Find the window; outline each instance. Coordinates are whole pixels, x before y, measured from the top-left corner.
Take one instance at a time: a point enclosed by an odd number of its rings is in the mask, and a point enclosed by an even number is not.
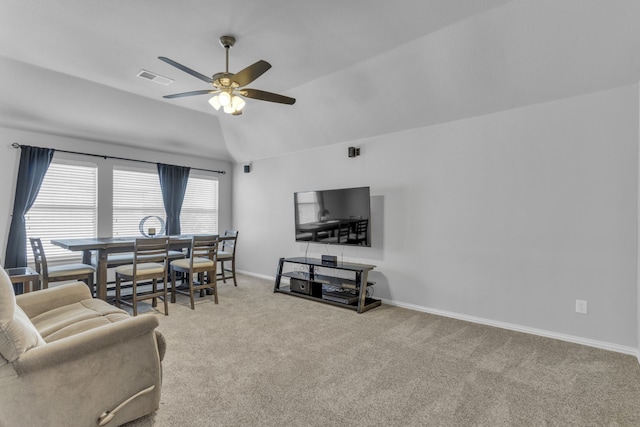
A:
[[[140,236],[140,223],[146,216],[156,216],[165,221],[165,213],[158,175],[154,172],[145,172],[126,169],[114,168],[113,175],[113,226],[112,233],[113,237],[122,236]],[[160,232],[159,221],[154,218],[149,218],[144,225],[145,229],[154,226]]]
[[[144,223],[144,228],[154,227],[159,231],[159,222],[153,217],[157,216],[165,222],[166,216],[157,172],[135,171],[127,169],[115,168],[113,176],[113,236],[140,236],[140,222],[146,217],[151,217]],[[190,176],[188,182],[185,196],[181,213],[181,233],[185,234],[206,233],[218,234],[218,181],[214,179]]]
[[[304,224],[314,222],[320,219],[319,217],[322,204],[320,192],[312,191],[310,192],[300,192],[295,194],[297,211],[296,212],[298,224]]]
[[[77,261],[81,258],[81,254],[63,249],[50,243],[51,239],[62,238],[85,238],[97,236],[97,166],[93,164],[82,164],[54,159],[48,169],[36,200],[26,216],[27,246],[28,262],[33,262],[33,254],[30,248],[29,237],[37,237],[41,238],[48,262],[65,261]]]
[[[201,234],[205,233],[218,234],[218,181],[214,179],[190,176],[188,182],[181,212],[181,233],[186,234]]]

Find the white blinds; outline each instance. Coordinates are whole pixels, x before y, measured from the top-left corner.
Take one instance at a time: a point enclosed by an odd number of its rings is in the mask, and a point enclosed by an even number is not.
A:
[[[318,220],[318,213],[320,206],[318,199],[318,192],[311,191],[309,192],[301,192],[296,194],[297,199],[298,219],[298,224],[304,224],[314,222]]]
[[[81,257],[81,253],[66,250],[51,244],[50,240],[57,238],[76,238],[97,237],[97,166],[93,164],[89,165],[83,165],[69,164],[54,160],[49,166],[36,201],[26,216],[28,262],[33,262],[33,255],[28,238],[33,237],[41,238],[48,261],[78,261]]]
[[[190,176],[188,182],[185,196],[181,212],[181,233],[186,234],[218,234],[218,181],[214,179],[210,179]]]
[[[158,175],[156,172],[143,172],[124,169],[114,168],[113,179],[113,236],[140,236],[139,225],[141,220],[148,216],[155,216],[166,219]],[[181,233],[188,234],[218,233],[218,180],[190,176],[188,182],[184,201],[181,213]],[[145,231],[150,227],[155,227],[159,232],[159,224],[155,218],[149,218],[144,225]]]
[[[142,219],[148,216],[156,216],[165,220],[165,214],[158,173],[134,171],[125,169],[114,168],[113,175],[113,226],[112,233],[113,237],[124,236],[140,236],[139,225]],[[145,228],[154,227],[160,232],[158,220],[150,219],[144,224]]]

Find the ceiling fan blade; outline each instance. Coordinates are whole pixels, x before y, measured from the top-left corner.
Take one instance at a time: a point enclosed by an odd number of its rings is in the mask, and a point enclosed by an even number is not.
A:
[[[236,82],[241,87],[247,85],[259,77],[272,67],[267,61],[260,60],[255,63],[245,68],[237,73],[233,75],[232,80]]]
[[[160,56],[159,59],[193,76],[206,82],[211,84],[214,81],[209,77],[204,75],[187,67],[168,58]]]
[[[292,105],[296,102],[296,99],[281,95],[260,90],[252,89],[247,88],[239,90],[239,93],[249,98],[266,101]]]
[[[167,95],[163,96],[163,98],[171,99],[174,98],[186,97],[190,96],[199,95],[209,94],[219,92],[216,90],[200,90],[196,91],[193,91],[175,94]]]

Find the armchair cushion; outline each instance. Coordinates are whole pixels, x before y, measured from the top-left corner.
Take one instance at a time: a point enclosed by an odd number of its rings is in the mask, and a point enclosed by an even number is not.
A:
[[[34,325],[47,343],[91,329],[126,319],[130,317],[127,313],[110,305],[106,304],[100,300],[89,299],[78,302],[57,308],[41,314],[31,319]]]

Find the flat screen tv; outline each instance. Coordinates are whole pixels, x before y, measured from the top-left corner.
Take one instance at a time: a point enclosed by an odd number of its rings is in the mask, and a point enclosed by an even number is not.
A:
[[[295,226],[295,238],[297,242],[309,242],[327,244],[371,246],[370,187],[359,187],[314,191],[294,192]]]

